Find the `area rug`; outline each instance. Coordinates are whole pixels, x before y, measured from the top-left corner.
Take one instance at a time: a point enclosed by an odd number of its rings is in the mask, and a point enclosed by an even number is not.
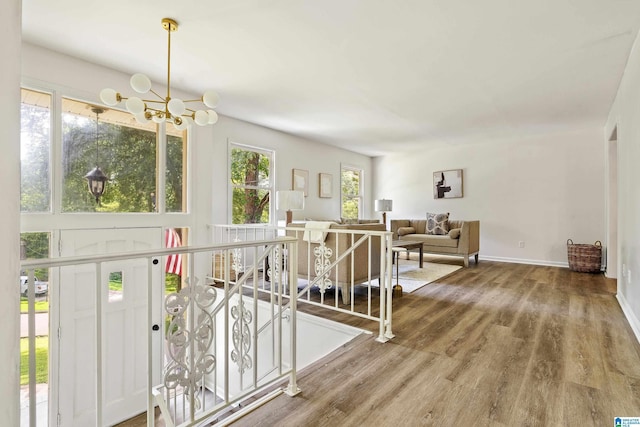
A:
[[[423,262],[423,269],[419,268],[417,259],[411,260],[399,259],[399,277],[396,276],[396,266],[393,264],[392,285],[399,283],[402,287],[404,293],[410,293],[430,283],[443,278],[463,268],[457,265],[444,264],[440,263]]]

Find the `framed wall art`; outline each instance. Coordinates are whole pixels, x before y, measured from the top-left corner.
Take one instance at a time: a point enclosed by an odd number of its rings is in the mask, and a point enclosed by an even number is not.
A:
[[[463,169],[453,169],[455,170],[437,171],[433,173],[433,189],[434,199],[438,199],[459,198],[463,197]]]
[[[292,190],[297,191],[303,191],[305,196],[308,196],[308,188],[309,174],[307,170],[293,169],[292,172]]]
[[[319,173],[319,198],[332,198],[332,175],[327,173]]]

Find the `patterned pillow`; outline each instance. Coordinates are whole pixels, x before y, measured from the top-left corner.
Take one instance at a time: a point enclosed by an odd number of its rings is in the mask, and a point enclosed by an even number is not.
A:
[[[426,233],[433,235],[444,235],[448,234],[449,230],[449,224],[448,220],[449,216],[449,213],[435,214],[431,213],[427,213],[427,218]]]

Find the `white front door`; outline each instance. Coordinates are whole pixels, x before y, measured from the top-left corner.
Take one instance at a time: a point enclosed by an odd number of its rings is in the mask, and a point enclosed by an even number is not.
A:
[[[84,426],[96,424],[97,397],[96,386],[98,378],[102,378],[102,418],[105,425],[111,425],[145,411],[147,407],[148,340],[150,333],[153,338],[153,352],[152,371],[156,381],[160,376],[162,330],[152,331],[152,325],[148,325],[148,263],[146,259],[104,262],[101,266],[100,286],[96,287],[96,265],[90,264],[60,268],[60,316],[58,412],[61,426]],[[162,228],[136,228],[131,229],[64,230],[60,233],[62,257],[148,250],[162,247]],[[157,262],[152,268],[153,308],[153,325],[161,325],[162,263]],[[102,333],[100,366],[96,357],[96,288],[102,297]],[[102,370],[102,376],[98,376],[98,365]]]

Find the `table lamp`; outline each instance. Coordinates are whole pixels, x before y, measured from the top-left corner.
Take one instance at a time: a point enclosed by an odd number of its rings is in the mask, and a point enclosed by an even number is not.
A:
[[[292,210],[300,210],[304,209],[304,191],[283,190],[285,191],[276,191],[276,206],[277,210],[282,210],[286,211],[286,226],[292,222]]]
[[[377,199],[379,200],[375,200],[375,211],[378,212],[382,212],[382,221],[386,226],[386,212],[388,212],[392,211],[392,204],[393,204],[392,200],[386,199]]]

